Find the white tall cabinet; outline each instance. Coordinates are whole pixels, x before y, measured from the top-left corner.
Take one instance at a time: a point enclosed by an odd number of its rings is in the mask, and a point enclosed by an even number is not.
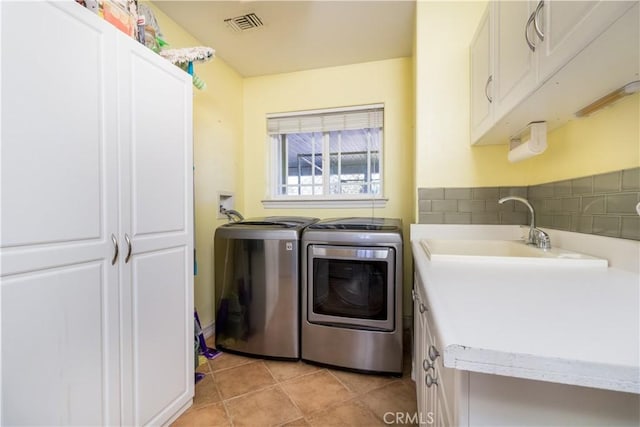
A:
[[[2,61],[1,84],[1,209],[0,213],[1,333],[1,392],[0,425],[141,425],[166,423],[189,405],[193,397],[193,309],[192,88],[190,76],[72,1],[64,2],[2,2],[0,6]]]

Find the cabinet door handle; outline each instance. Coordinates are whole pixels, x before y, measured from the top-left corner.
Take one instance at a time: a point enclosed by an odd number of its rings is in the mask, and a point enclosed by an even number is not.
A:
[[[131,241],[128,235],[128,234],[125,233],[125,240],[127,244],[128,248],[128,250],[127,254],[125,258],[125,264],[126,262],[127,264],[130,259],[132,252],[132,246]]]
[[[118,259],[119,251],[118,242],[116,237],[113,233],[111,236],[111,239],[114,246],[114,254],[112,258],[111,263],[114,266]]]
[[[412,300],[415,301],[416,301],[416,294],[414,289],[413,288],[411,293],[412,295]]]
[[[439,353],[435,346],[431,345],[430,344],[428,351],[428,355],[431,361],[435,361],[440,354]]]
[[[492,99],[489,94],[488,92],[488,88],[490,84],[492,81],[492,75],[490,75],[487,80],[486,84],[485,85],[485,95],[489,103],[492,103]]]
[[[423,359],[423,369],[426,373],[427,372],[432,369],[435,369],[435,364],[427,359]]]
[[[534,24],[534,28],[537,35],[541,41],[544,41],[544,34],[540,29],[538,17],[544,5],[544,0],[541,0],[538,5],[533,15],[534,17],[533,22]]]
[[[529,38],[529,28],[531,25],[535,18],[535,12],[533,12],[530,16],[525,27],[525,39],[527,44],[532,52],[535,52],[536,47],[531,41]]]
[[[425,305],[421,303],[420,302],[419,309],[420,313],[424,313],[427,310]]]
[[[429,373],[428,372],[425,376],[425,385],[429,388],[433,386],[434,385],[438,385],[437,378]]]

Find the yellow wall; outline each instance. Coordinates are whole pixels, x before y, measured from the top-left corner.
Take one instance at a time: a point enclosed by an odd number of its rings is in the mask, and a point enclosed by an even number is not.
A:
[[[548,134],[548,150],[536,158],[512,164],[507,161],[508,146],[504,145],[486,146],[469,146],[469,45],[487,2],[418,1],[416,12],[415,69],[416,105],[415,187],[457,187],[531,185],[640,166],[639,97],[635,95],[589,117],[572,121]]]
[[[530,184],[536,184],[602,173],[640,166],[640,93],[627,97],[585,118],[572,120],[565,125],[548,134],[548,149],[541,155],[522,163],[528,167],[527,178]]]
[[[243,82],[240,75],[217,57],[211,61],[203,64],[195,64],[195,73],[207,83],[207,88],[201,91],[194,88],[194,122],[195,204],[195,220],[196,254],[198,265],[198,274],[195,278],[194,293],[195,304],[203,326],[211,324],[214,320],[213,234],[216,227],[227,221],[217,219],[218,205],[218,191],[230,191],[235,193],[240,208],[242,203],[240,183],[242,182],[242,102]],[[153,10],[170,48],[197,46],[203,45],[152,4],[147,3]]]
[[[486,5],[485,1],[430,1],[418,0],[416,10],[414,57],[243,79],[220,59],[196,66],[196,71],[209,85],[205,91],[194,90],[194,140],[196,200],[196,233],[199,274],[196,278],[195,299],[203,324],[208,325],[213,321],[213,234],[215,227],[227,221],[217,219],[217,196],[219,191],[232,191],[235,195],[237,208],[247,216],[291,214],[323,217],[363,215],[371,215],[371,209],[264,209],[261,203],[267,193],[265,114],[270,113],[384,102],[385,106],[385,192],[389,200],[386,208],[374,211],[375,216],[399,217],[403,219],[407,242],[409,224],[415,221],[417,187],[450,187],[528,185],[640,166],[639,94],[629,97],[587,118],[573,121],[549,134],[547,151],[537,158],[514,164],[507,162],[507,145],[471,147],[469,141],[469,43]],[[202,44],[151,4],[171,47],[193,46]],[[409,313],[410,252],[405,244],[405,312]]]
[[[372,208],[352,209],[265,209],[261,202],[267,194],[267,157],[266,114],[271,113],[381,103],[385,104],[384,143],[384,191],[389,200],[385,208],[376,209],[374,215],[380,217],[394,217],[403,219],[405,237],[408,243],[408,226],[413,220],[412,216],[415,191],[412,182],[413,148],[413,102],[412,61],[409,57],[388,60],[244,79],[244,132],[245,154],[243,160],[245,167],[244,185],[245,213],[250,216],[275,215],[299,215],[325,218],[341,216],[372,216]],[[410,307],[411,301],[407,296],[410,291],[410,256],[409,245],[405,244],[405,307]]]

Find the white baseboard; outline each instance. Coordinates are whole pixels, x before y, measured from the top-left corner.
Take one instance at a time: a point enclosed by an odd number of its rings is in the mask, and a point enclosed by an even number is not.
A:
[[[206,340],[207,339],[211,337],[214,336],[215,332],[215,322],[212,322],[211,324],[202,327],[203,334]]]

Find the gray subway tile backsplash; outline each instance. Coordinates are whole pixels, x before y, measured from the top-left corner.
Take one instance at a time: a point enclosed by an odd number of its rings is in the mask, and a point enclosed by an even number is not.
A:
[[[593,187],[595,193],[605,193],[616,192],[620,190],[621,184],[621,172],[613,172],[594,176]]]
[[[457,200],[432,200],[431,202],[432,208],[432,212],[457,212],[457,204],[458,206]]]
[[[426,224],[443,224],[444,222],[444,214],[442,213],[420,213],[419,216],[419,223]]]
[[[568,197],[561,200],[561,212],[577,213],[581,213],[581,199],[578,197]]]
[[[471,224],[471,213],[464,213],[448,212],[444,212],[444,224]]]
[[[458,212],[485,212],[485,204],[486,204],[484,200],[458,200]]]
[[[633,192],[629,193],[608,194],[606,197],[606,212],[609,214],[627,214],[631,215],[635,213],[635,207],[639,200],[638,193]]]
[[[602,235],[612,237],[620,237],[620,217],[594,216],[593,221],[593,234]]]
[[[419,200],[431,200],[444,199],[444,188],[422,188],[418,190]]]
[[[636,216],[634,217],[622,217],[621,228],[621,237],[628,239],[640,240],[640,216]]]
[[[472,189],[472,195],[473,199],[478,200],[489,200],[494,199],[497,201],[501,196],[499,187],[479,187]],[[507,194],[510,195],[512,194]]]
[[[640,200],[640,168],[633,168],[619,171],[525,187],[424,188],[418,188],[419,223],[439,224],[529,224],[529,210],[524,204],[508,201],[503,204],[498,204],[499,197],[516,196],[527,198],[535,209],[537,226],[636,240],[640,240],[640,219],[635,210],[635,206]]]
[[[571,195],[571,182],[567,180],[563,181],[561,181],[554,183],[554,195],[557,196],[566,196]]]
[[[465,199],[471,199],[471,188],[445,188],[444,193],[444,198],[452,200]]]
[[[582,213],[587,214],[601,214],[605,213],[605,196],[586,196],[582,198]]]
[[[636,190],[636,191],[640,190],[640,168],[636,168],[632,169],[622,170],[622,191],[632,191]]]
[[[588,177],[573,179],[571,182],[571,194],[575,195],[588,194],[593,194],[593,175]]]

